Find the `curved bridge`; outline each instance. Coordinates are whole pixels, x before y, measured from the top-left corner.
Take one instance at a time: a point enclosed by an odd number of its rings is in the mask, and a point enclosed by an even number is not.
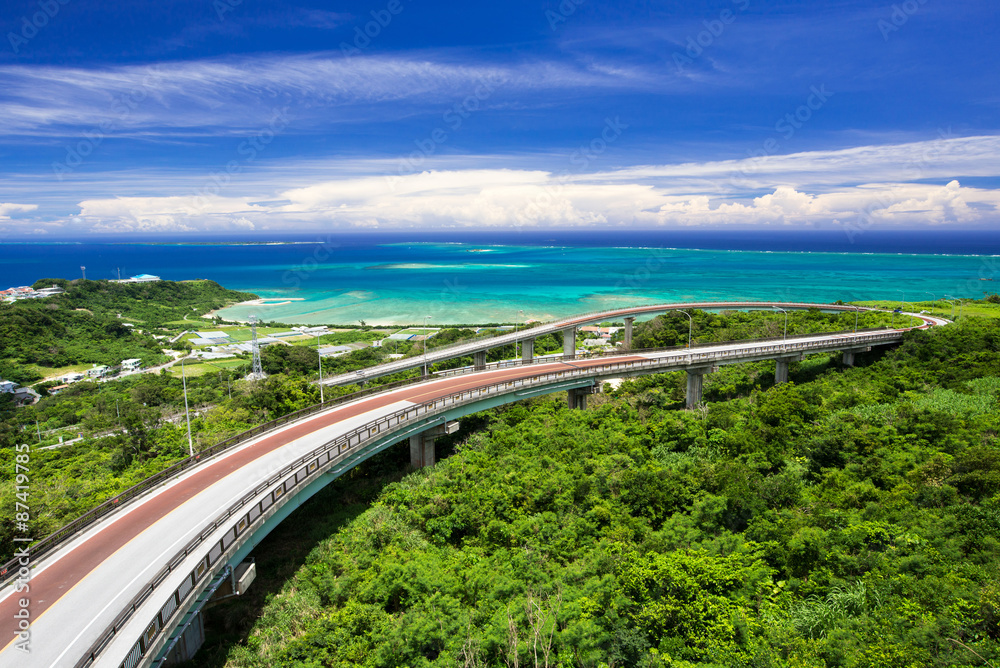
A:
[[[407,437],[415,464],[433,463],[433,438],[464,415],[529,397],[568,390],[571,404],[579,407],[603,379],[685,369],[689,375],[688,391],[700,394],[700,377],[717,365],[767,359],[777,359],[777,380],[781,382],[781,364],[810,352],[855,351],[899,342],[906,329],[796,337],[778,341],[760,341],[618,354],[596,359],[570,360],[467,372],[445,378],[417,379],[403,387],[373,391],[366,396],[304,410],[268,430],[256,429],[199,461],[185,461],[176,474],[109,501],[96,522],[73,524],[50,541],[32,546],[25,564],[11,563],[4,568],[6,585],[0,596],[0,615],[14,639],[0,653],[0,666],[104,666],[128,668],[167,665],[197,649],[201,610],[217,587],[233,580],[233,570],[259,541],[306,499],[360,462]],[[28,598],[30,654],[23,654],[17,646],[19,598]],[[924,317],[924,328],[945,321]],[[17,591],[19,581],[31,591]]]
[[[339,385],[356,383],[416,368],[423,368],[423,375],[428,375],[428,368],[435,363],[469,355],[475,358],[474,367],[480,370],[485,367],[486,352],[494,348],[517,343],[522,343],[522,362],[530,364],[534,359],[534,341],[539,337],[551,334],[563,334],[563,359],[575,359],[575,338],[577,329],[585,325],[620,319],[624,320],[624,342],[626,350],[631,347],[633,325],[636,317],[658,315],[674,310],[700,309],[713,311],[732,310],[768,310],[772,309],[801,310],[817,309],[830,312],[842,311],[855,312],[873,309],[848,305],[804,303],[738,301],[734,302],[699,302],[640,306],[598,311],[538,325],[532,328],[496,336],[490,336],[432,349],[420,356],[397,360],[354,372],[330,377],[322,381],[324,385]]]

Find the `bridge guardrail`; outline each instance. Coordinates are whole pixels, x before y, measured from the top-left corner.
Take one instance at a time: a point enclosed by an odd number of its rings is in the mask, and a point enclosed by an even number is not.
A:
[[[289,423],[328,409],[375,394],[424,381],[424,377],[414,377],[356,392],[293,412],[218,442],[176,463],[102,503],[43,538],[30,547],[32,561],[36,562],[103,518],[204,461],[260,435],[280,428]],[[627,351],[614,350],[577,356],[575,359],[593,359],[620,355],[626,352],[634,354],[682,350],[687,346]],[[18,558],[14,558],[0,566],[0,588],[7,586],[16,576],[19,570]],[[522,360],[489,363],[485,369],[509,368],[555,362],[560,360],[539,360],[526,363]],[[484,370],[467,367],[439,372],[435,375],[446,377]],[[747,340],[748,343],[782,339],[782,336]],[[693,348],[719,345],[723,342],[696,344]],[[817,337],[841,333],[854,333],[846,331],[816,334]],[[742,341],[723,343],[742,343]]]
[[[757,306],[766,307],[777,302],[761,301],[734,301],[732,302],[699,302],[665,305],[652,305],[632,308],[606,309],[589,312],[562,319],[541,323],[534,328],[496,335],[487,335],[472,338],[431,349],[428,353],[433,354],[450,351],[475,344],[479,342],[493,340],[496,347],[510,344],[530,337],[517,335],[542,327],[550,327],[563,325],[568,326],[581,320],[591,320],[592,316],[627,317],[623,312],[635,312],[639,314],[664,310],[674,310],[686,308],[718,310],[735,309],[740,307]],[[868,307],[859,307],[851,305],[789,302],[781,304],[800,309],[809,309],[814,308],[849,312],[879,310]],[[384,372],[378,375],[385,375],[421,365],[410,363],[418,358],[409,358],[385,363],[374,368],[381,367]],[[345,382],[353,378],[350,372],[326,380],[331,381],[341,377]],[[547,332],[535,336],[542,336],[555,332]]]
[[[240,537],[264,521],[266,511],[294,487],[327,471],[366,443],[391,436],[393,428],[409,422],[436,416],[458,406],[479,401],[485,397],[574,378],[653,367],[667,368],[689,366],[697,362],[711,362],[729,358],[791,352],[830,347],[834,342],[827,340],[762,345],[736,350],[722,350],[711,353],[690,351],[687,355],[615,362],[600,366],[565,368],[526,378],[495,382],[484,386],[459,391],[453,394],[399,410],[360,426],[317,448],[288,465],[246,494],[240,500],[209,523],[154,576],[115,619],[77,664],[76,668],[89,667],[157,587],[210,536],[238,512],[238,519],[219,540],[212,545],[181,585],[161,607],[119,668],[134,668],[154,644],[161,631],[169,625],[188,599],[199,592],[199,584],[212,577],[212,568],[222,560]],[[902,337],[902,331],[890,330],[856,337],[853,343],[874,343]],[[239,511],[270,489],[270,493],[243,514]]]

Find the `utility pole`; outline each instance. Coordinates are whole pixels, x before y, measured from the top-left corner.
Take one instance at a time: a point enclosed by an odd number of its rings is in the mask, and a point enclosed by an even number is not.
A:
[[[248,378],[250,380],[260,380],[266,377],[262,369],[260,357],[260,351],[256,326],[258,319],[256,315],[251,315],[249,319],[252,335],[252,353],[253,357],[252,366],[252,371]]]
[[[187,426],[187,433],[189,444],[189,455],[193,457],[193,443],[191,433],[190,419],[186,387],[186,378],[184,362],[184,358],[181,358],[182,370],[182,377],[184,394],[185,410]]]
[[[321,396],[321,406],[325,401],[324,397],[323,382],[322,359],[320,345],[320,337],[317,333],[317,352],[319,363],[319,384]]]

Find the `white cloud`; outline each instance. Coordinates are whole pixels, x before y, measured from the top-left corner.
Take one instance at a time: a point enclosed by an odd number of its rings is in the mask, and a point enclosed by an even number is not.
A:
[[[871,226],[982,225],[1000,223],[1000,189],[961,184],[967,178],[995,177],[1000,156],[1000,137],[974,137],[904,145],[861,147],[842,151],[814,152],[752,160],[635,167],[597,173],[567,174],[558,170],[493,165],[522,165],[527,161],[491,156],[438,160],[444,167],[398,177],[395,161],[316,161],[260,163],[218,188],[206,188],[205,176],[180,172],[88,175],[88,180],[62,185],[64,198],[77,191],[122,193],[117,197],[92,197],[78,203],[80,213],[50,222],[107,232],[281,230],[365,227],[559,227],[756,226],[760,225],[819,226],[834,224]],[[41,192],[17,181],[11,189],[44,202]],[[733,173],[754,174],[751,185],[730,178]]]
[[[11,214],[20,213],[24,213],[34,211],[38,209],[38,205],[34,204],[24,204],[0,202],[0,220],[9,220]]]

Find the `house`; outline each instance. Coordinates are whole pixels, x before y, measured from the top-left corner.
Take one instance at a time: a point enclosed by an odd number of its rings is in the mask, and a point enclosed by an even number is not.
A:
[[[80,381],[84,378],[84,374],[76,372],[72,372],[62,377],[63,383],[72,383]]]
[[[129,359],[121,361],[121,367],[122,371],[131,372],[139,370],[141,367],[141,360],[137,358]]]
[[[87,376],[93,378],[99,378],[103,377],[109,373],[110,369],[107,365],[100,365],[86,371]]]
[[[61,384],[63,385],[54,386],[48,389],[49,394],[53,396],[56,395],[63,390],[70,386],[67,384]]]
[[[22,405],[33,404],[41,397],[33,388],[20,387],[14,391],[14,397],[16,402],[19,406]]]
[[[157,276],[146,274],[138,274],[140,275],[133,276],[127,279],[115,280],[111,282],[120,283],[140,283],[161,281],[161,278]]]
[[[4,380],[0,380],[0,392],[5,393],[14,393],[16,388],[18,387],[18,384],[11,381]]]

